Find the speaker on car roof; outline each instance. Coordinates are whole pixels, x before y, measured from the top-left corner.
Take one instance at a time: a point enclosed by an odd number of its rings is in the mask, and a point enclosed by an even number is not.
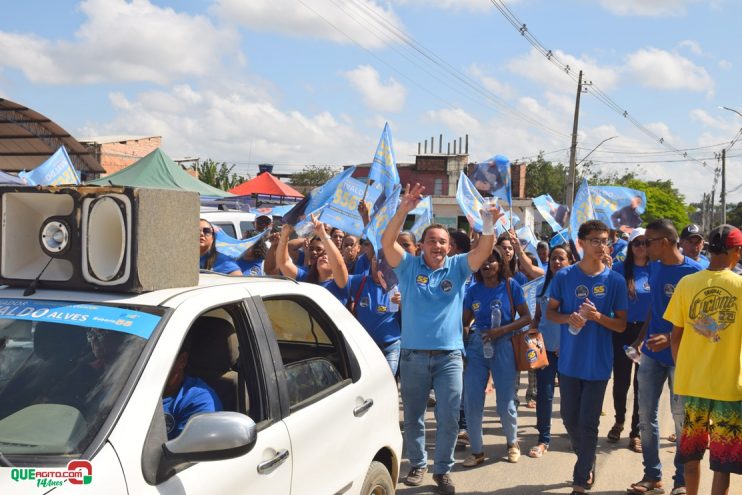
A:
[[[197,237],[199,213],[198,193],[170,190],[114,186],[96,187],[87,186],[69,187],[43,187],[0,187],[0,207],[2,218],[2,229],[0,233],[0,283],[15,286],[28,286],[37,279],[39,287],[73,289],[100,289],[113,291],[140,292],[164,288],[193,285],[198,282],[198,265],[199,251]]]

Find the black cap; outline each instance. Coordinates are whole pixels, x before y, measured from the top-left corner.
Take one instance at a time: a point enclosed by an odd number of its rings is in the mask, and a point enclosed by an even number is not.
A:
[[[690,224],[683,229],[680,235],[680,240],[686,240],[692,237],[696,236],[702,239],[704,238],[699,226],[695,224]]]
[[[722,254],[726,252],[730,249],[742,246],[742,232],[738,228],[728,224],[724,224],[717,227],[711,231],[709,239],[709,252],[717,254]]]

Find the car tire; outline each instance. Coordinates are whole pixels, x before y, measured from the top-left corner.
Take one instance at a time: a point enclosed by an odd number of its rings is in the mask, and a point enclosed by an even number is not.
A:
[[[377,461],[372,461],[369,468],[360,493],[363,495],[393,495],[395,492],[395,488],[389,472],[383,464]]]

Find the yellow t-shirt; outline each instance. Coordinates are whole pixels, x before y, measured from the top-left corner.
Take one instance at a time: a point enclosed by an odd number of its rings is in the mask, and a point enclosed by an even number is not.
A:
[[[742,348],[742,277],[729,270],[716,271],[705,270],[686,276],[679,281],[663,317],[675,326],[684,328],[675,368],[674,385],[676,394],[724,401],[742,401],[742,376],[741,372]]]

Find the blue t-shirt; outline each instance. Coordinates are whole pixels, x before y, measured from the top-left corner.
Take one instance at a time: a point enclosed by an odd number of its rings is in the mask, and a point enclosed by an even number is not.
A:
[[[361,254],[361,255],[357,257],[352,273],[355,274],[362,274],[369,271],[371,266],[369,258],[365,254]]]
[[[236,262],[242,272],[244,276],[260,276],[264,275],[263,264],[263,259],[255,260],[246,260],[240,257]]]
[[[211,270],[215,272],[221,273],[228,274],[240,269],[234,259],[221,253],[217,252],[217,255],[212,266]],[[206,259],[208,255],[202,255],[200,258],[200,268],[205,270]]]
[[[383,288],[375,283],[371,276],[360,276],[354,276],[349,283],[350,296],[355,299],[358,294],[358,299],[355,304],[356,317],[372,338],[380,346],[384,346],[399,340],[401,333],[399,323],[396,317],[397,313],[389,311],[391,292],[384,292]],[[360,283],[364,284],[359,294]]]
[[[434,350],[463,350],[463,339],[462,314],[465,282],[468,276],[472,273],[468,263],[468,254],[462,254],[446,257],[443,267],[434,270],[427,266],[422,256],[414,256],[405,252],[400,263],[394,270],[399,280],[399,287],[402,297],[402,331],[401,345],[403,349]]]
[[[622,238],[618,238],[613,245],[612,252],[612,257],[615,263],[617,261],[622,262],[625,260],[627,247],[628,247],[628,242]]]
[[[189,418],[195,414],[200,413],[222,411],[222,405],[218,395],[200,378],[186,375],[179,391],[175,396],[166,397],[162,398],[168,439],[173,439],[181,433]]]
[[[651,301],[651,293],[649,279],[649,265],[641,266],[634,265],[633,274],[636,295],[633,299],[629,296],[628,303],[629,302],[627,320],[629,322],[643,322],[646,320]],[[613,265],[613,270],[620,274],[626,280],[624,267],[626,263],[620,262]]]
[[[703,269],[707,269],[710,263],[710,260],[705,256],[701,254],[699,254],[699,259],[695,260],[702,268]]]
[[[519,271],[517,271],[512,277],[521,287],[527,283],[529,281],[527,276],[523,273]]]
[[[513,278],[509,279],[513,303],[516,307],[516,309],[510,307],[510,302],[505,283],[501,282],[495,287],[488,287],[483,283],[479,283],[472,285],[466,290],[464,300],[464,308],[471,310],[474,315],[474,322],[471,326],[472,332],[480,332],[492,328],[491,313],[492,308],[495,301],[499,301],[501,309],[502,315],[500,326],[506,325],[512,322],[518,306],[525,303],[525,299],[522,287]],[[505,335],[500,338],[510,338],[512,335]]]
[[[559,301],[559,313],[570,314],[577,311],[587,297],[601,314],[611,316],[617,311],[626,311],[628,306],[626,283],[621,276],[607,267],[599,275],[587,276],[576,263],[557,272],[550,286],[550,298]],[[560,343],[559,372],[571,377],[587,380],[608,380],[611,374],[613,362],[612,331],[594,321],[588,321],[577,335],[572,335],[568,330],[568,324],[561,324]]]
[[[343,305],[347,305],[349,298],[349,287],[353,279],[357,277],[360,279],[361,275],[349,275],[347,284],[344,288],[340,288],[332,278],[322,282],[317,282],[317,284],[325,288],[339,300]],[[302,267],[297,267],[297,274],[296,281],[306,281],[306,280],[310,271]]]
[[[650,336],[660,333],[671,333],[673,324],[662,318],[676,286],[679,280],[685,276],[702,270],[700,264],[685,255],[682,263],[675,265],[666,265],[658,261],[650,262],[649,267],[649,283],[652,288],[651,295],[651,316],[644,342],[645,344]],[[651,351],[645,345],[642,350],[645,355],[673,367],[673,361],[670,347],[658,352]]]
[[[561,325],[546,318],[548,303],[550,295],[551,281],[542,296],[537,296],[537,304],[539,305],[541,312],[538,329],[542,334],[547,351],[555,351],[559,350],[560,344]]]

